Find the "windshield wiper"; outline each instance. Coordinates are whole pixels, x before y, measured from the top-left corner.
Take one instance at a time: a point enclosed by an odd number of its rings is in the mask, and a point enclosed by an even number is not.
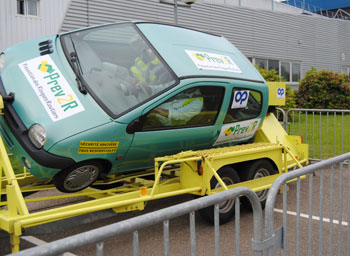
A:
[[[87,90],[86,88],[85,81],[82,76],[81,64],[80,63],[76,50],[75,45],[71,36],[70,37],[74,51],[70,52],[70,55],[71,61],[74,65],[73,64],[73,69],[76,75],[76,79],[78,86],[79,91],[83,94],[87,94]]]

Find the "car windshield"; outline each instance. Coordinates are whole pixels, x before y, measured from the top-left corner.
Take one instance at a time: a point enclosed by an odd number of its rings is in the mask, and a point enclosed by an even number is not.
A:
[[[104,109],[112,116],[116,117],[131,108],[146,100],[161,91],[174,84],[175,80],[162,60],[157,56],[153,50],[140,35],[132,23],[124,23],[92,28],[63,35],[61,40],[67,57],[71,59],[73,65],[78,77],[81,76],[85,81],[86,86],[89,92],[101,106]]]

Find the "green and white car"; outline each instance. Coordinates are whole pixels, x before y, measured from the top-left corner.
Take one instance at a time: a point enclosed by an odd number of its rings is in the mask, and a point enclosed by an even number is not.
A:
[[[37,178],[51,180],[61,192],[75,192],[90,186],[101,174],[133,172],[154,166],[154,157],[172,154],[187,150],[193,150],[251,142],[268,110],[268,86],[259,73],[237,48],[223,37],[171,25],[145,22],[125,22],[95,26],[24,42],[7,49],[0,54],[0,91],[5,104],[4,113],[0,121],[1,135],[8,147],[22,164]],[[182,100],[189,93],[188,99]]]

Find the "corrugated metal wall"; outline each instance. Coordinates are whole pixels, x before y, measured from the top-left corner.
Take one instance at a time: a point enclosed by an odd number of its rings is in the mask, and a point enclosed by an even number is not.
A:
[[[257,10],[214,4],[195,3],[190,8],[178,7],[178,24],[184,26],[225,36],[232,42],[247,56],[300,62],[303,74],[312,67],[319,69],[330,69],[340,72],[342,65],[350,65],[350,22],[320,17],[313,17],[283,13],[275,11]],[[144,20],[174,23],[174,10],[173,6],[160,3],[156,0],[72,0],[71,4],[63,23],[62,30],[65,31],[76,28],[109,22],[131,20]],[[346,56],[345,61],[340,60],[343,52]]]
[[[17,14],[17,4],[15,0],[0,0],[0,51],[16,43],[45,35],[59,32],[66,12],[70,2],[70,0],[61,0],[57,1],[49,0],[50,1],[44,0],[39,1],[40,4],[39,9],[39,17],[34,17],[26,16]]]
[[[350,66],[350,22],[346,21],[301,15],[297,15],[273,11],[234,7],[230,5],[203,3],[194,3],[190,8],[178,7],[178,24],[184,26],[225,36],[232,42],[247,56],[301,62],[302,75],[312,67],[330,69],[340,72],[342,66]],[[17,15],[16,0],[0,0],[0,50],[18,42],[44,35],[102,23],[119,21],[134,20],[156,21],[170,23],[174,23],[174,9],[172,5],[162,4],[157,0],[62,0],[58,1],[46,0],[40,0],[40,17],[28,17]]]

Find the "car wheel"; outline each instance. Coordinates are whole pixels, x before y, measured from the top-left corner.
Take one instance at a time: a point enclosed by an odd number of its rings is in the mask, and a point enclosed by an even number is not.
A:
[[[235,209],[234,204],[235,206],[235,199],[230,199],[219,204],[219,220],[220,224],[224,224],[228,222],[234,215]],[[218,174],[226,185],[230,185],[235,184],[240,182],[240,179],[236,171],[232,167],[226,166],[218,170]],[[210,206],[199,210],[200,216],[210,223],[214,224],[214,206]],[[221,187],[220,183],[213,177],[210,182],[212,190],[213,189]]]
[[[75,165],[69,168],[63,170],[54,176],[53,182],[58,190],[62,192],[71,193],[76,192],[82,190],[87,187],[94,183],[103,169],[103,165],[98,161],[85,161],[87,162],[82,162]]]
[[[275,174],[276,172],[275,168],[273,166],[268,160],[264,159],[254,161],[248,168],[248,170],[244,175],[244,180],[251,180],[260,178]],[[266,201],[268,193],[268,189],[256,192],[256,194],[258,198],[263,209],[265,208]],[[250,202],[248,198],[244,197],[241,200],[243,206],[252,211],[252,207]]]

